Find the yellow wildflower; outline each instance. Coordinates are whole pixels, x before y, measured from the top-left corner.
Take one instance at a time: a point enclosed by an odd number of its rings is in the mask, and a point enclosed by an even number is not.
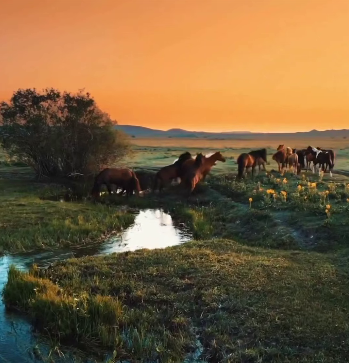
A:
[[[328,211],[331,207],[331,205],[326,205],[326,209],[328,209]]]
[[[281,194],[284,196],[288,195],[287,194],[287,192],[285,191],[281,191]]]
[[[269,194],[275,194],[275,191],[272,189],[268,189],[267,192]]]
[[[285,177],[283,180],[284,185],[285,184],[287,184],[287,179]]]
[[[349,202],[349,198],[347,198],[347,202]]]
[[[302,186],[300,185],[297,186],[298,191],[301,191],[302,190]]]
[[[249,198],[249,202],[252,202],[254,200],[251,198]]]
[[[328,189],[327,191],[326,189],[325,194],[328,195],[329,193]]]

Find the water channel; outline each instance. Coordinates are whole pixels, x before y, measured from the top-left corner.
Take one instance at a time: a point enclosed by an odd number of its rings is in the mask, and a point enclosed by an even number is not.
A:
[[[150,249],[164,248],[184,243],[192,239],[188,229],[175,227],[170,215],[158,209],[148,209],[139,211],[135,218],[134,224],[128,228],[121,234],[108,240],[101,244],[66,250],[47,251],[36,253],[8,255],[0,257],[0,291],[2,291],[7,281],[7,275],[10,265],[13,264],[19,269],[27,271],[34,262],[40,267],[45,267],[54,262],[76,257],[105,255],[112,253],[118,253],[145,248]],[[30,322],[23,316],[17,313],[6,311],[2,299],[0,299],[0,362],[8,363],[21,362],[25,363],[42,362],[41,358],[35,353],[39,351],[43,353],[43,356],[47,356],[51,347],[33,334]],[[54,356],[53,362],[95,362],[92,359],[77,357],[69,351],[61,358]]]

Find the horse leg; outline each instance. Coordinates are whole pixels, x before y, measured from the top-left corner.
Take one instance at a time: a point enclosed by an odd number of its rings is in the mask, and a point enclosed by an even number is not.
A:
[[[252,178],[254,178],[255,170],[255,166],[251,166],[253,167],[250,169],[252,169],[251,174],[252,174]]]
[[[110,184],[108,183],[106,183],[107,189],[110,196],[112,193],[112,189]]]

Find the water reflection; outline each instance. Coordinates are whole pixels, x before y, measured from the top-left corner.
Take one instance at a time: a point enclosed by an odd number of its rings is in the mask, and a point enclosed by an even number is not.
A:
[[[10,265],[13,264],[19,269],[27,271],[34,262],[40,267],[45,267],[56,261],[77,257],[109,254],[115,252],[133,251],[139,249],[145,248],[150,249],[163,248],[180,244],[189,241],[191,237],[190,233],[184,228],[179,229],[174,226],[171,216],[161,210],[155,210],[148,209],[139,212],[135,219],[134,224],[127,229],[120,235],[112,238],[102,244],[55,251],[47,251],[38,253],[22,254],[0,257],[0,291],[2,291],[7,281],[7,272]],[[49,354],[49,347],[39,342],[31,332],[31,325],[25,318],[19,314],[6,311],[2,300],[0,300],[0,362],[38,362],[42,360],[33,354],[33,347],[39,344],[44,356]],[[54,362],[78,362],[73,356],[65,353],[65,357],[59,358],[54,358]],[[92,360],[85,359],[84,362],[92,362]]]
[[[152,249],[163,248],[176,245],[190,240],[191,237],[188,231],[174,227],[173,224],[172,217],[161,210],[146,210],[139,212],[135,219],[134,225],[129,228],[120,236],[111,239],[102,246],[101,254],[107,254],[115,252],[134,251],[134,250],[143,248]]]

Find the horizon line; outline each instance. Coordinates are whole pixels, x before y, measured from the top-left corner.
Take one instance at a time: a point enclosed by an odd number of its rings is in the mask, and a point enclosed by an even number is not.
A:
[[[120,126],[137,127],[146,128],[155,131],[160,131],[167,132],[173,130],[180,130],[188,132],[198,133],[202,133],[225,134],[235,133],[244,134],[287,134],[302,133],[317,132],[340,131],[349,131],[349,129],[325,129],[321,130],[315,129],[311,129],[307,131],[272,131],[268,132],[256,131],[241,130],[243,131],[238,130],[228,131],[205,131],[191,130],[173,127],[173,128],[166,129],[154,128],[146,126],[137,125],[123,124],[118,124],[117,122],[116,126]]]

